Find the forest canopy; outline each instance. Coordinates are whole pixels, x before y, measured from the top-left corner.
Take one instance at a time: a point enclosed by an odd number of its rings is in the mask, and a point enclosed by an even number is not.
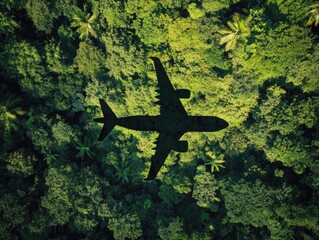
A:
[[[166,0],[159,1],[145,0],[82,0],[1,0],[0,7],[0,239],[117,239],[207,240],[214,239],[266,240],[319,239],[319,39],[319,2],[312,0]],[[115,127],[103,142],[97,141],[102,126],[92,121],[102,115],[98,99],[105,99],[118,117],[137,115],[159,115],[159,108],[156,102],[157,79],[151,56],[160,58],[174,87],[191,90],[192,96],[181,101],[189,115],[203,115],[220,117],[229,123],[229,127],[219,132],[185,134],[181,139],[189,142],[189,150],[185,153],[171,152],[155,181],[145,181],[158,132],[141,132]]]

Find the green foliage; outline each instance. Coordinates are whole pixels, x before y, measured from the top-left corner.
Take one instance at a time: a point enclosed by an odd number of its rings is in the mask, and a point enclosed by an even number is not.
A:
[[[91,151],[90,152],[90,147],[87,146],[80,143],[76,143],[77,146],[76,147],[77,151],[78,149],[78,154],[75,156],[81,158],[83,160],[85,156],[87,156],[92,159],[92,157],[90,153]]]
[[[280,161],[286,166],[292,167],[296,173],[301,174],[310,163],[312,157],[307,150],[307,146],[301,142],[297,140],[292,140],[286,137],[282,137],[278,136],[273,142],[273,144],[270,149],[265,149],[265,153],[267,157],[270,161]]]
[[[53,10],[57,15],[61,15],[67,17],[69,21],[70,20],[72,19],[72,13],[74,8],[77,4],[77,1],[75,0],[55,0],[54,3],[51,2],[52,5],[54,5]]]
[[[0,4],[0,132],[0,227],[1,239],[186,239],[240,239],[245,240],[278,239],[319,239],[318,225],[319,149],[318,121],[319,47],[317,35],[317,2],[308,0],[269,0],[265,1],[223,0],[104,1],[92,0],[84,2],[73,0],[2,0]],[[223,131],[203,133],[186,133],[181,139],[189,142],[189,152],[183,153],[171,152],[155,181],[146,181],[158,132],[142,132],[116,127],[103,142],[96,141],[102,126],[93,122],[93,118],[102,116],[99,99],[105,99],[118,117],[137,115],[160,115],[159,106],[154,104],[158,83],[150,55],[159,57],[175,89],[189,89],[192,97],[180,100],[190,116],[216,116],[227,120],[230,126]]]
[[[293,66],[290,66],[287,75],[287,81],[292,83],[296,86],[301,88],[304,92],[314,92],[318,91],[318,88],[317,88],[319,81],[317,77],[319,73],[317,72],[319,71],[317,67],[316,67],[311,63],[318,61],[319,57],[319,45],[317,44],[313,46],[312,53],[306,58],[296,62]]]
[[[209,155],[210,161],[211,162],[204,164],[207,165],[211,165],[211,172],[213,173],[214,171],[218,171],[222,168],[224,168],[223,163],[226,162],[222,159],[217,158],[216,155],[215,155],[211,152],[207,152],[208,157]]]
[[[206,12],[213,13],[217,12],[221,10],[229,7],[230,1],[228,0],[203,0],[202,3],[202,5]]]
[[[225,48],[225,52],[232,50],[236,47],[237,41],[241,39],[245,40],[249,37],[251,32],[250,29],[249,24],[251,20],[251,17],[245,17],[237,13],[235,13],[232,18],[233,18],[233,22],[229,21],[227,23],[227,27],[228,25],[229,29],[223,29],[219,30],[219,33],[227,36],[224,36],[220,39],[219,44],[222,45],[226,43]]]
[[[167,44],[168,38],[168,26],[172,21],[172,19],[168,16],[163,14],[157,15],[153,14],[143,19],[138,19],[134,21],[134,26],[137,32],[137,34],[143,43],[148,46],[153,47],[153,46],[158,47]]]
[[[101,180],[90,170],[86,168],[78,171],[74,165],[68,165],[57,168],[53,167],[49,168],[46,178],[46,184],[48,187],[48,194],[42,199],[41,204],[43,207],[47,209],[52,219],[51,218],[50,225],[63,224],[69,221],[72,215],[75,218],[72,221],[74,228],[81,232],[88,233],[92,232],[97,226],[99,217],[105,218],[105,217],[110,215],[107,204],[103,202],[101,194]]]
[[[108,228],[113,231],[114,235],[115,240],[125,240],[126,238],[133,239],[138,239],[142,234],[141,224],[140,220],[137,215],[131,214],[124,214],[126,215],[121,215],[112,217],[109,219]]]
[[[71,27],[76,28],[77,28],[76,32],[79,34],[79,38],[82,40],[86,39],[87,37],[91,35],[96,38],[96,34],[92,27],[96,19],[96,15],[94,14],[86,13],[87,11],[87,7],[85,4],[83,12],[80,8],[76,7],[74,9],[74,14],[72,20]]]
[[[50,33],[53,27],[53,22],[55,17],[50,8],[50,2],[41,0],[28,0],[26,4],[26,10],[28,15],[31,19],[38,30],[43,31],[46,33]]]
[[[160,226],[159,229],[158,233],[161,239],[164,240],[184,240],[188,239],[188,238],[187,234],[183,231],[183,222],[178,218],[174,219],[172,219],[168,226]]]
[[[142,19],[149,16],[158,6],[159,5],[156,1],[148,0],[142,1],[144,0],[133,1],[135,0],[129,0],[125,5],[125,10],[128,15],[132,15],[136,14],[137,15]]]
[[[267,4],[272,12],[274,13],[271,14],[277,14],[277,18],[279,19],[285,17],[290,21],[294,23],[298,22],[302,22],[304,20],[307,9],[311,3],[313,1],[309,0],[267,0]]]
[[[10,76],[20,78],[20,87],[25,91],[29,93],[34,96],[40,97],[49,96],[52,90],[55,88],[51,81],[51,78],[46,71],[46,67],[43,63],[43,57],[37,48],[29,42],[25,41],[15,42],[11,44],[5,46],[7,57],[6,55],[7,60],[4,64],[7,72]]]
[[[276,207],[279,202],[283,202],[288,199],[291,191],[290,187],[283,186],[282,189],[274,189],[266,186],[258,180],[254,183],[249,183],[241,179],[238,183],[233,181],[231,185],[227,184],[221,190],[222,194],[225,198],[225,204],[227,211],[227,216],[231,222],[240,223],[246,225],[251,225],[255,227],[259,227],[266,226],[271,233],[272,239],[292,239],[292,234],[291,229],[285,227],[285,224],[281,224],[278,220],[276,213]]]
[[[307,51],[311,49],[312,45],[310,36],[307,33],[307,29],[294,25],[289,26],[285,24],[279,25],[279,27],[269,31],[270,32],[257,42],[250,45],[246,51],[252,52],[251,56],[240,63],[246,71],[253,70],[258,77],[259,81],[273,78],[277,78],[282,76],[286,76],[287,71],[293,67],[297,62],[302,61],[308,57]]]
[[[69,143],[73,138],[74,134],[72,131],[72,128],[68,125],[67,124],[62,122],[57,122],[59,123],[54,124],[52,128],[52,132],[53,136],[57,141],[58,145],[59,144]]]
[[[316,4],[311,5],[309,8],[307,15],[309,15],[309,18],[307,23],[307,27],[311,27],[313,24],[316,28],[318,26],[319,22],[319,3],[314,3]]]
[[[25,221],[27,209],[27,206],[19,201],[19,198],[13,194],[2,194],[0,198],[0,212],[1,214],[0,227],[3,239],[9,239],[13,237],[15,235],[9,233],[13,230],[13,229],[19,226]]]
[[[22,110],[21,106],[22,102],[22,98],[7,94],[6,95],[2,95],[0,99],[0,122],[3,127],[5,132],[9,132],[15,130],[17,130],[19,123],[19,118],[24,115],[25,115],[26,112]]]
[[[41,205],[48,210],[49,214],[54,218],[53,222],[56,224],[64,224],[68,221],[71,216],[72,212],[72,198],[69,194],[69,189],[72,183],[70,179],[72,172],[72,166],[66,166],[61,170],[54,168],[49,168],[46,178],[46,183],[49,187],[48,190],[48,194],[41,200]]]
[[[237,183],[232,183],[232,185],[227,184],[228,188],[223,188],[221,189],[223,197],[225,198],[225,204],[227,211],[227,215],[232,222],[246,224],[250,224],[256,227],[263,226],[268,223],[264,220],[274,218],[274,213],[271,207],[276,199],[282,194],[279,192],[267,187],[258,181],[254,184],[248,183],[242,180]]]
[[[191,18],[195,20],[204,16],[205,15],[202,9],[198,8],[196,3],[192,3],[188,5],[187,9],[190,15],[190,19]]]
[[[179,169],[176,171],[171,171],[168,175],[167,173],[165,180],[164,178],[164,182],[172,186],[176,192],[180,193],[181,194],[185,194],[191,192],[191,182],[189,176],[186,175],[188,174],[180,174],[187,170],[185,169]]]
[[[21,150],[19,150],[15,152],[10,154],[7,159],[6,161],[7,163],[7,167],[8,171],[12,172],[12,173],[24,176],[28,176],[33,174],[34,172],[33,165],[36,160],[34,156],[29,156]]]
[[[109,70],[109,74],[116,79],[120,80],[124,77],[125,78],[132,78],[133,75],[140,74],[144,69],[144,63],[143,50],[137,52],[137,48],[133,45],[127,45],[123,42],[118,39],[110,39],[106,36],[102,36],[103,42],[105,43],[105,47],[108,54],[105,63],[105,67]]]
[[[218,183],[216,180],[213,175],[207,172],[203,172],[204,169],[202,167],[198,167],[198,173],[194,178],[194,185],[193,192],[192,194],[193,198],[197,200],[197,204],[201,207],[206,207],[213,208],[215,207],[214,203],[220,201],[220,199],[216,196],[216,192],[219,188]]]
[[[68,74],[73,72],[75,68],[71,65],[67,63],[67,60],[65,55],[61,48],[61,44],[53,40],[48,42],[45,46],[46,56],[46,62],[48,67],[51,72],[61,74]]]
[[[0,36],[2,35],[6,35],[13,34],[15,30],[19,28],[20,25],[15,21],[13,17],[7,14],[1,12],[0,15]]]
[[[169,44],[172,50],[173,50],[179,53],[185,51],[187,48],[189,51],[209,49],[209,45],[205,42],[205,35],[201,35],[199,34],[200,28],[199,23],[190,19],[177,19],[170,24],[168,30]]]
[[[86,42],[81,42],[77,51],[77,54],[74,60],[77,65],[79,72],[83,74],[88,77],[93,77],[98,76],[99,72],[101,72],[104,63],[105,57],[101,50],[92,45],[92,43],[85,41]]]
[[[116,171],[115,175],[116,177],[116,181],[118,181],[122,183],[127,183],[129,182],[129,178],[131,174],[131,168],[130,164],[125,163],[121,162],[119,164],[115,165]]]
[[[319,214],[318,210],[319,209],[314,206],[307,206],[305,209],[305,206],[295,205],[292,206],[284,205],[276,209],[276,213],[286,221],[289,226],[297,226],[315,230],[316,229],[318,225],[317,224],[318,214]]]

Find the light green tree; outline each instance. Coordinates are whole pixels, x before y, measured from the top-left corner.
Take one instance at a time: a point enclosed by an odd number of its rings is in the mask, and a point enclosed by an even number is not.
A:
[[[196,3],[192,3],[188,5],[187,9],[190,15],[190,18],[195,20],[204,16],[205,16],[205,15],[204,11],[200,8],[198,7]]]
[[[309,17],[307,24],[307,27],[310,27],[314,25],[316,27],[318,26],[319,22],[319,2],[318,2],[314,4],[310,6],[310,7],[307,14]]]
[[[109,220],[108,228],[113,231],[114,237],[116,240],[133,239],[138,239],[142,236],[141,222],[139,218],[136,214],[132,214],[128,213],[130,214],[118,215],[111,217]]]
[[[103,68],[103,65],[105,58],[102,51],[98,48],[93,45],[91,41],[87,40],[88,41],[80,42],[75,59],[75,62],[77,65],[79,72],[85,75],[86,76],[91,78],[99,75]]]
[[[18,175],[27,176],[31,175],[34,173],[33,164],[36,160],[34,156],[29,156],[21,149],[10,154],[6,160],[7,164],[7,170],[11,172]]]
[[[89,35],[96,36],[96,34],[92,27],[96,19],[96,15],[94,13],[90,14],[91,13],[86,13],[87,9],[87,7],[88,6],[84,5],[84,11],[77,7],[75,7],[74,14],[72,20],[71,27],[77,28],[76,32],[80,34],[79,37],[82,40],[86,39]]]
[[[21,106],[20,106],[22,103],[22,99],[18,97],[16,97],[12,95],[6,94],[0,98],[0,123],[3,124],[5,132],[15,130],[17,129],[19,122],[19,117],[23,116],[26,112],[22,110]]]
[[[205,166],[201,166],[197,168],[197,174],[194,178],[194,185],[193,190],[192,197],[197,200],[197,204],[201,207],[208,207],[206,208],[214,207],[214,202],[218,202],[221,200],[216,196],[216,192],[218,189],[218,183],[213,174],[209,173],[210,172],[205,172]]]
[[[243,16],[236,12],[233,16],[233,21],[228,21],[227,23],[228,29],[223,29],[219,30],[219,34],[226,35],[222,37],[219,42],[220,45],[226,44],[225,47],[225,51],[229,51],[234,49],[236,45],[238,40],[241,39],[245,40],[250,36],[251,32],[249,25],[251,18],[250,16],[246,17]]]
[[[211,165],[211,172],[218,171],[222,168],[226,168],[223,165],[223,164],[225,161],[219,157],[215,157],[217,156],[215,155],[211,152],[207,152],[208,157],[209,155],[210,161],[211,162],[204,164],[207,165]]]

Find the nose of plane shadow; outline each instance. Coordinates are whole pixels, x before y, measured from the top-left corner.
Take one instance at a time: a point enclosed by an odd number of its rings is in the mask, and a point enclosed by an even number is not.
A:
[[[228,127],[229,125],[230,124],[226,121],[222,119],[220,119],[219,124],[220,129],[223,129]]]

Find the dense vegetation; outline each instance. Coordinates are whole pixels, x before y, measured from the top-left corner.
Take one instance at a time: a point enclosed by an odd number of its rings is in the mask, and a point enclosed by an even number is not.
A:
[[[256,239],[319,239],[319,127],[318,123],[319,101],[319,43],[318,39],[319,3],[311,0],[163,0],[159,1],[147,0],[84,0],[0,0],[0,135],[0,239],[161,239],[165,240]],[[147,175],[157,133],[132,131],[116,127],[103,142],[96,141],[102,126],[93,122],[93,118],[102,116],[98,100],[104,98],[119,117],[134,115],[159,115],[159,106],[154,104],[157,85],[154,67],[150,55],[161,59],[174,86],[191,90],[192,97],[182,102],[190,115],[211,115],[220,117],[231,123],[228,128],[220,132],[186,134],[181,138],[189,141],[190,150],[186,153],[171,152],[156,181],[143,181]]]

